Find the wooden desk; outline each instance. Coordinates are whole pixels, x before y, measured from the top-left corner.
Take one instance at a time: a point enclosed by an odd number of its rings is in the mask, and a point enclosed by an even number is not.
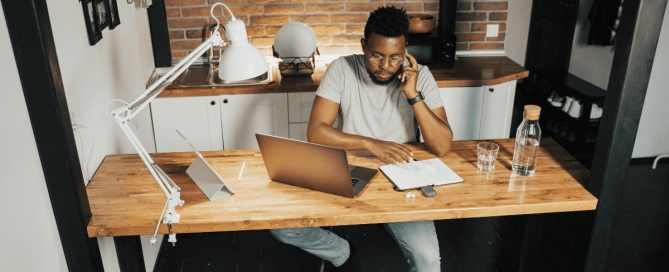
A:
[[[153,154],[153,158],[182,189],[183,207],[177,207],[176,211],[181,214],[180,222],[172,226],[175,233],[190,233],[299,227],[365,224],[433,219],[446,219],[594,210],[598,200],[581,186],[589,177],[589,171],[550,138],[544,138],[540,146],[537,171],[533,176],[514,176],[510,170],[514,143],[513,139],[492,140],[501,146],[495,170],[491,172],[477,171],[476,146],[479,141],[453,142],[452,151],[441,159],[464,179],[463,183],[434,187],[438,194],[432,198],[425,198],[417,192],[416,198],[406,199],[404,193],[394,191],[391,184],[382,173],[377,175],[355,200],[308,190],[270,181],[258,150],[202,152],[212,166],[235,191],[235,195],[210,202],[187,175],[185,171],[195,157],[193,153],[175,153]],[[166,199],[164,194],[137,155],[108,155],[87,187],[92,216],[88,226],[89,237],[113,236],[131,236],[152,234]],[[348,160],[353,164],[376,168],[384,163],[374,158],[350,155]],[[418,160],[433,158],[423,144],[409,145]],[[241,182],[236,180],[243,160],[247,165]],[[166,226],[161,224],[160,233],[168,233]]]

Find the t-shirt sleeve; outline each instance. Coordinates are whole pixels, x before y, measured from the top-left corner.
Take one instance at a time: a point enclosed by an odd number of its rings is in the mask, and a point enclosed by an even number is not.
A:
[[[441,98],[437,83],[432,74],[427,66],[422,66],[422,64],[419,68],[419,74],[417,82],[417,90],[423,93],[425,102],[431,110],[441,107],[443,107],[443,102]]]
[[[341,104],[341,97],[344,86],[343,82],[342,59],[338,58],[331,63],[325,72],[316,93],[319,96],[340,104]]]

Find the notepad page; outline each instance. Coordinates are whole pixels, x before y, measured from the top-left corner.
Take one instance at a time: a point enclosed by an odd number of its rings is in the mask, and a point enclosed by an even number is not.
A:
[[[413,165],[409,164],[389,164],[380,167],[381,171],[396,185],[399,190],[403,190],[415,188],[419,188],[424,186],[428,186],[428,180],[418,173]]]
[[[431,159],[405,164],[389,164],[380,167],[380,170],[401,190],[419,188],[426,186],[451,184],[464,181],[464,180],[438,158]]]
[[[420,161],[420,163],[430,166],[436,169],[436,171],[425,170],[421,170],[420,174],[426,178],[431,185],[442,185],[460,182],[464,180],[438,158],[433,158],[435,159],[431,159]]]

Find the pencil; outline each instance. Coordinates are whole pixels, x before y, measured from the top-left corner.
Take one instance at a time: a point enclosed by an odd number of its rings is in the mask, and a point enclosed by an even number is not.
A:
[[[238,181],[240,181],[242,177],[243,172],[245,167],[246,162],[243,162],[243,163],[240,170],[238,177]]]

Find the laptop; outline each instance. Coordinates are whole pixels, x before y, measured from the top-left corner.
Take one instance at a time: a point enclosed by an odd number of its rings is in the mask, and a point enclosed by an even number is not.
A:
[[[269,176],[271,180],[291,185],[327,193],[352,198],[358,195],[362,190],[376,174],[379,170],[357,166],[349,165],[346,153],[343,149],[264,134],[256,133],[256,138]]]
[[[177,130],[177,132],[184,140],[189,147],[195,152],[197,156],[193,163],[189,167],[186,172],[206,196],[211,201],[232,195],[234,192],[225,182],[211,166],[202,155],[185,137],[182,133]]]

